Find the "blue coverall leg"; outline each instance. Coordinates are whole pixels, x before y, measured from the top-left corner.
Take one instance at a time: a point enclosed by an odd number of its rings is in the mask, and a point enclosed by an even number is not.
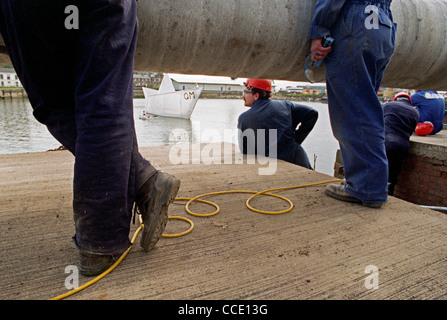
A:
[[[393,53],[394,49],[396,27],[392,20],[392,15],[389,7],[391,0],[372,0],[320,1],[316,4],[320,20],[337,18],[329,30],[331,35],[335,40],[332,51],[325,59],[330,120],[335,138],[339,141],[343,162],[346,180],[346,192],[366,203],[385,203],[387,199],[388,168],[384,142],[384,116],[382,107],[377,95],[385,69]],[[377,29],[368,29],[365,24],[370,14],[365,8],[369,5],[375,5],[378,9]],[[340,12],[330,15],[326,15],[320,11],[331,10],[329,3],[336,3],[332,9]],[[336,4],[344,4],[337,8]]]
[[[157,171],[138,151],[133,114],[133,60],[137,35],[136,0],[86,0],[73,2],[68,0],[0,0],[0,29],[15,69],[28,94],[36,119],[46,125],[53,136],[75,155],[73,190],[73,205],[76,234],[73,238],[78,248],[84,252],[94,254],[119,255],[130,246],[129,234],[132,209],[138,188]],[[66,28],[65,22],[68,16],[64,9],[74,3],[79,11],[79,29]]]

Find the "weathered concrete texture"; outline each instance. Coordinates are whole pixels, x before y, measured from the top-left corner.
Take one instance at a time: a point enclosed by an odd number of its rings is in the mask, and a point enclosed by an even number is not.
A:
[[[410,153],[420,156],[426,156],[435,159],[443,161],[447,160],[447,130],[442,130],[434,135],[422,136],[418,136],[414,134],[410,137],[411,144]]]
[[[181,202],[170,207],[170,215],[187,216],[195,222],[195,229],[187,236],[171,239],[163,238],[152,252],[144,253],[137,243],[126,258],[114,271],[94,285],[74,295],[69,299],[447,299],[447,254],[445,247],[447,236],[447,215],[419,207],[394,198],[380,210],[365,208],[359,205],[341,202],[324,195],[324,186],[313,187],[277,192],[293,201],[295,207],[291,212],[280,215],[263,215],[249,211],[244,204],[249,195],[231,194],[207,198],[221,205],[221,212],[214,217],[202,218],[188,216]],[[0,155],[0,248],[2,255],[0,262],[0,299],[48,299],[65,292],[65,266],[77,264],[77,251],[69,240],[74,232],[71,209],[73,157],[66,151],[8,155]],[[175,166],[169,162],[169,147],[142,148],[142,153],[160,168],[182,178],[180,196],[190,197],[209,192],[228,190],[260,190],[331,180],[331,177],[301,168],[285,162],[279,162],[276,175],[258,176],[259,164],[249,165],[234,164],[220,165],[188,164]],[[268,210],[283,210],[287,205],[279,200],[261,196],[251,204],[257,208]],[[370,265],[379,267],[378,290],[365,289],[365,281],[370,274],[365,274],[365,268]],[[189,227],[181,221],[170,221],[166,231],[170,233],[184,230]],[[209,212],[213,208],[195,203],[191,208],[198,212]],[[90,280],[81,276],[80,285]]]
[[[138,13],[140,28],[135,63],[136,70],[194,74],[219,75],[235,77],[256,77],[282,80],[305,81],[303,66],[310,49],[310,42],[308,35],[316,0],[224,0],[190,0],[186,2],[178,0],[165,1],[145,0],[138,2]],[[392,8],[398,28],[395,53],[385,74],[383,85],[387,87],[443,90],[447,89],[447,19],[447,2],[443,0],[393,0]],[[3,65],[6,59],[0,38],[0,61]],[[371,13],[367,12],[365,18]]]

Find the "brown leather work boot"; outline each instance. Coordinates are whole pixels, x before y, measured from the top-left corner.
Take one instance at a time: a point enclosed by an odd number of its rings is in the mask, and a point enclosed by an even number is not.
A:
[[[364,202],[359,199],[358,199],[346,192],[345,187],[346,182],[345,180],[340,184],[329,184],[326,188],[325,193],[329,196],[336,199],[343,201],[355,203],[361,203],[363,206],[377,209],[382,207],[382,203],[374,203]]]
[[[150,251],[158,241],[162,235],[166,226],[168,218],[168,205],[174,201],[180,187],[180,180],[173,176],[163,172],[158,172],[147,180],[139,190],[137,194],[136,202],[139,214],[141,214],[144,226],[140,242],[141,247],[146,251]]]
[[[82,275],[87,276],[95,276],[101,274],[114,264],[121,256],[105,255],[97,255],[81,252],[80,253],[80,266],[79,270]]]

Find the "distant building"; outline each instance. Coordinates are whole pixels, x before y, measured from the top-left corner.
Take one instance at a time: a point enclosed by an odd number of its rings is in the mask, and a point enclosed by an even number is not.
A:
[[[291,86],[287,86],[285,89],[281,90],[280,91],[280,92],[293,93],[299,94],[303,92],[306,87],[307,86],[297,86],[295,87]]]
[[[133,77],[134,88],[149,87],[156,87],[160,86],[161,81],[163,77],[163,73],[143,72],[134,72]]]
[[[204,91],[230,91],[243,92],[243,82],[246,80],[238,79],[233,79],[229,77],[210,76],[194,75],[170,74],[171,79],[176,90],[186,90],[191,89],[197,86],[202,87]]]
[[[280,92],[292,93],[299,94],[312,94],[317,95],[322,94],[326,94],[326,85],[324,84],[311,84],[303,83],[303,84],[295,86],[286,86],[286,88],[281,90]]]
[[[243,83],[247,80],[244,78],[235,78],[219,76],[192,75],[178,74],[170,74],[170,77],[176,90],[186,90],[191,89],[197,86],[203,88],[203,91],[226,92],[242,92],[244,89]],[[274,91],[274,84],[272,84],[272,88]]]
[[[0,68],[0,87],[18,87],[22,88],[23,87],[14,69],[12,68]]]

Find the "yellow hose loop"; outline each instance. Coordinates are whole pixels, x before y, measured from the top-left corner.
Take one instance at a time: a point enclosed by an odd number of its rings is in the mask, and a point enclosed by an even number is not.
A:
[[[190,224],[190,228],[187,230],[181,233],[175,234],[162,234],[162,237],[168,238],[172,238],[179,237],[189,234],[194,228],[194,223],[189,219],[184,217],[176,216],[171,216],[167,218],[170,219],[172,219],[185,221],[189,223]]]
[[[140,226],[136,231],[131,241],[131,245],[129,247],[121,256],[116,262],[105,271],[99,275],[95,278],[81,286],[66,293],[55,297],[49,300],[61,300],[74,294],[88,287],[97,282],[103,278],[119,265],[121,262],[127,255],[131,249],[139,233],[143,228],[143,225],[140,225]]]
[[[251,210],[255,212],[263,214],[276,215],[286,213],[292,210],[294,205],[293,204],[289,199],[278,195],[267,193],[267,191],[262,191],[264,192],[258,192],[253,195],[247,199],[246,204],[247,207]],[[252,200],[259,195],[266,195],[275,197],[281,199],[285,201],[289,204],[289,208],[281,211],[265,211],[254,208],[250,205],[250,201]]]
[[[324,184],[340,182],[342,180],[339,179],[335,180],[327,181],[315,183],[302,185],[297,186],[285,187],[270,189],[256,193],[252,196],[246,201],[246,206],[251,210],[258,213],[267,214],[281,214],[286,213],[292,210],[293,208],[293,203],[288,199],[284,197],[277,195],[268,193],[268,192],[295,189],[307,187],[320,185]],[[254,208],[250,206],[249,202],[259,195],[267,195],[274,196],[283,200],[289,203],[290,207],[288,209],[276,212],[259,210]]]
[[[174,200],[183,200],[188,201],[185,206],[185,210],[191,215],[199,217],[207,217],[212,216],[220,212],[220,207],[216,204],[212,202],[200,199],[198,198],[200,198],[207,195],[212,195],[210,194],[203,194],[205,195],[201,195],[194,198],[177,198]],[[216,208],[216,211],[213,212],[209,214],[199,214],[195,213],[189,209],[189,205],[195,201],[205,203],[212,206]]]
[[[208,201],[200,199],[206,196],[210,196],[217,195],[233,193],[246,193],[253,194],[246,202],[246,206],[251,210],[258,213],[276,215],[285,213],[290,212],[293,208],[293,203],[289,199],[282,196],[270,193],[270,192],[275,191],[288,190],[320,185],[325,184],[339,182],[342,180],[338,179],[337,180],[333,180],[309,184],[296,186],[269,189],[261,192],[241,190],[236,190],[224,191],[208,193],[197,196],[193,198],[176,198],[176,200],[186,200],[188,201],[185,206],[185,210],[191,215],[199,217],[209,217],[215,215],[220,212],[220,207],[215,203]],[[281,199],[289,204],[289,208],[281,211],[265,211],[254,208],[249,203],[256,197],[262,195],[275,197]],[[192,211],[189,207],[191,203],[196,201],[208,204],[216,208],[216,211],[206,214],[199,214]]]
[[[232,190],[228,191],[224,191],[209,193],[197,196],[193,198],[189,199],[184,209],[191,215],[199,217],[209,217],[215,215],[220,212],[220,207],[216,204],[212,202],[199,199],[206,196],[220,195],[223,194],[236,193],[255,194],[247,200],[246,205],[249,209],[255,212],[266,214],[279,214],[288,212],[293,209],[293,203],[288,199],[284,197],[275,194],[267,193],[268,190],[260,192],[243,190]],[[263,195],[275,197],[284,200],[291,206],[287,209],[282,211],[275,212],[271,212],[259,210],[252,207],[249,203],[252,199],[262,194]],[[216,211],[206,214],[199,214],[194,212],[189,209],[189,205],[194,201],[203,202],[213,206],[216,208]],[[181,199],[185,200],[188,198],[183,198]]]

